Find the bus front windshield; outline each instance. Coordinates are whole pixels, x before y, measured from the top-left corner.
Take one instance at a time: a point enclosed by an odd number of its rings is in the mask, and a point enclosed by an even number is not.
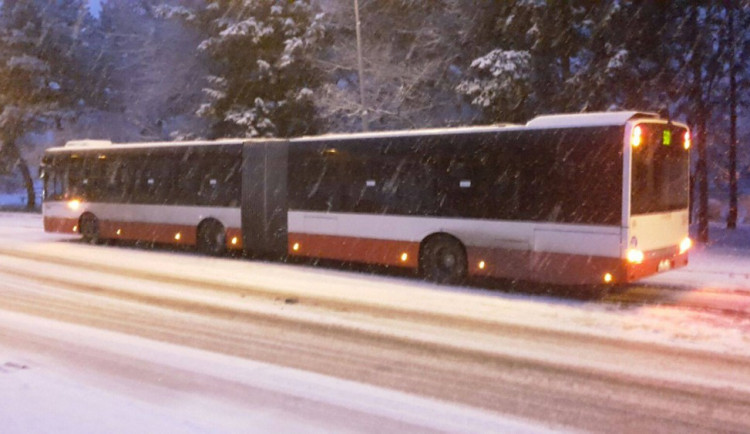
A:
[[[640,128],[640,139],[638,144],[632,146],[632,194],[631,215],[674,211],[687,209],[689,198],[689,153],[685,146],[686,129],[672,125],[656,124],[640,124],[634,128]]]

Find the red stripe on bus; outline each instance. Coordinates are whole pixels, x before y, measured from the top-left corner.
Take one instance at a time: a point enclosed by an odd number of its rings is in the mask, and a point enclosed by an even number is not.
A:
[[[634,281],[660,272],[687,266],[688,262],[688,252],[671,256],[666,256],[650,258],[645,259],[641,264],[628,264],[626,268],[627,270],[627,281]],[[659,269],[662,263],[666,267],[662,270]]]
[[[593,284],[604,283],[604,275],[610,272],[615,282],[623,282],[625,277],[625,271],[623,259],[617,258],[545,252],[537,252],[520,250],[473,247],[467,247],[467,255],[470,275],[547,282],[553,282],[561,284]]]
[[[289,233],[288,238],[288,253],[291,255],[322,258],[336,260],[405,267],[416,268],[418,263],[419,247],[420,243],[416,242],[349,237],[327,235],[296,233]]]
[[[101,238],[129,240],[141,240],[149,242],[184,245],[195,245],[196,241],[196,226],[158,223],[125,222],[106,220],[99,220],[99,234]]]
[[[45,216],[43,220],[44,220],[44,229],[46,232],[65,233],[73,234],[77,232],[78,218],[71,218],[49,217]]]
[[[469,275],[546,282],[554,282],[558,284],[585,284],[626,283],[659,273],[659,264],[668,261],[670,269],[685,267],[688,262],[687,254],[650,258],[640,264],[629,264],[624,259],[618,258],[572,254],[472,247],[467,247],[467,258],[469,265]],[[612,282],[605,282],[604,277],[608,273],[612,278]]]
[[[181,245],[195,245],[197,238],[197,226],[160,223],[126,222],[107,220],[99,220],[99,237],[106,239],[117,239],[133,241],[138,240],[159,243]],[[44,217],[44,224],[45,231],[71,234],[78,233],[78,219],[69,218]],[[226,228],[226,243],[228,249],[242,249],[242,233],[240,228]],[[236,243],[231,242],[236,239]]]

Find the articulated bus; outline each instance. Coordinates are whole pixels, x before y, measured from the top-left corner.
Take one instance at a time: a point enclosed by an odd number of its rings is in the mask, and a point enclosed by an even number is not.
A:
[[[285,139],[246,139],[211,141],[116,144],[99,141],[76,141],[46,151],[42,164],[45,231],[81,234],[84,240],[135,240],[193,246],[212,255],[230,250],[277,257],[303,257],[411,268],[433,281],[455,283],[471,275],[566,284],[624,283],[687,264],[691,242],[688,237],[689,133],[687,126],[640,111],[538,116],[526,124],[331,135]]]

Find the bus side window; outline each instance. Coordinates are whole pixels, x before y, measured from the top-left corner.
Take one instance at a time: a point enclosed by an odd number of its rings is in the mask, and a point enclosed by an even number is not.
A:
[[[83,182],[84,178],[84,163],[83,158],[77,157],[72,157],[67,165],[67,195],[70,197],[82,198],[84,194],[84,186]]]
[[[394,162],[391,166],[392,174],[383,181],[386,192],[388,212],[406,215],[432,214],[436,207],[434,185],[429,176],[429,166],[409,159],[404,158]]]
[[[213,153],[208,153],[201,155],[198,164],[198,177],[191,176],[189,182],[197,183],[198,199],[200,205],[222,206],[239,206],[241,183],[241,174],[240,169],[242,161],[240,155]]]
[[[121,197],[124,202],[128,203],[133,202],[135,178],[135,162],[132,158],[126,157],[121,157],[121,165],[118,171],[118,181],[121,188]]]
[[[377,179],[371,171],[372,159],[366,159],[362,160],[356,159],[352,159],[346,163],[342,178],[344,185],[343,203],[346,208],[354,212],[365,213],[376,213],[378,207],[375,199],[377,190],[382,184],[382,179]]]
[[[170,204],[175,202],[172,196],[175,186],[176,176],[175,178],[176,166],[175,162],[176,158],[169,154],[164,154],[153,159],[152,175],[155,181],[153,189],[153,199],[156,203],[163,204]]]
[[[467,158],[460,155],[453,156],[445,156],[439,164],[438,169],[441,174],[438,183],[438,199],[439,215],[444,216],[452,217],[465,216],[471,212],[472,198],[472,191],[476,188],[475,184],[472,188],[472,180],[474,177],[470,169]]]
[[[223,171],[224,159],[212,153],[207,153],[202,156],[200,164],[201,170],[200,183],[198,192],[199,202],[202,205],[218,205],[219,200],[220,186],[219,180]]]
[[[323,150],[319,152],[306,152],[301,156],[296,173],[292,174],[294,181],[299,187],[301,195],[298,200],[303,209],[328,212],[341,210],[342,200],[345,196],[345,187],[349,181],[341,178],[340,174],[345,171],[344,158],[339,151],[335,152]]]
[[[121,162],[112,158],[100,163],[104,165],[103,176],[101,187],[103,190],[103,197],[104,201],[116,201],[120,194],[121,187],[118,182],[118,172]]]
[[[154,157],[148,154],[148,159],[142,162],[138,165],[135,173],[134,192],[134,201],[138,203],[152,204],[157,203],[155,195],[157,184],[157,180],[155,176],[156,170],[157,172],[156,166],[158,163]]]
[[[48,198],[51,200],[61,200],[65,199],[65,187],[67,175],[65,170],[65,166],[57,159],[56,164],[52,167],[48,176],[49,180],[48,193]]]
[[[511,219],[516,219],[519,211],[520,197],[520,172],[510,164],[498,162],[498,173],[489,189],[488,210],[488,218]]]
[[[104,179],[105,181],[106,160],[100,160],[95,156],[86,156],[84,159],[84,165],[87,167],[86,176],[85,194],[88,201],[102,201],[104,198],[106,193],[104,189],[105,185]]]
[[[241,156],[223,155],[214,159],[213,163],[210,167],[208,173],[208,184],[204,186],[211,190],[211,204],[217,206],[239,206],[239,201],[241,180],[240,175]]]
[[[122,202],[126,203],[130,201],[133,181],[132,170],[133,161],[124,156],[119,156],[115,155],[108,160],[104,168],[104,176],[102,180],[102,187],[105,191],[104,195],[108,201]]]
[[[203,174],[201,173],[202,169],[201,164],[202,156],[188,150],[183,154],[175,157],[175,172],[173,197],[176,204],[185,205],[199,205],[200,201],[196,194],[200,188],[200,184]]]

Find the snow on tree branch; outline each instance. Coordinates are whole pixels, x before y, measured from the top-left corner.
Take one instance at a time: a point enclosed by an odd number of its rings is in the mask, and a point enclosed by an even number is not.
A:
[[[206,99],[195,112],[214,121],[214,134],[221,136],[247,135],[251,136],[290,135],[310,132],[315,112],[309,95],[319,80],[313,60],[324,34],[323,15],[317,12],[310,1],[253,0],[240,2],[215,2],[191,12],[197,18],[192,23],[204,37],[196,49],[212,59],[211,72],[206,78],[208,85],[202,89]]]
[[[514,100],[524,97],[530,85],[530,78],[532,71],[530,54],[526,51],[505,50],[495,49],[489,53],[474,60],[471,64],[471,69],[475,77],[461,82],[457,88],[457,92],[473,97],[472,104],[486,108],[498,105],[517,105]]]

